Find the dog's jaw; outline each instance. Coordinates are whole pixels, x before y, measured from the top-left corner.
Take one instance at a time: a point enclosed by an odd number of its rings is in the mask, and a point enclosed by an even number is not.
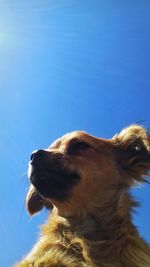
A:
[[[35,166],[33,166],[30,162],[28,172],[28,177],[31,183],[36,189],[39,193],[41,195],[44,197],[52,200],[53,199],[62,202],[68,199],[71,190],[74,186],[80,180],[80,176],[77,172],[68,170],[59,166],[58,167],[57,169],[53,167],[50,166],[43,170],[43,169],[44,168],[39,165]]]

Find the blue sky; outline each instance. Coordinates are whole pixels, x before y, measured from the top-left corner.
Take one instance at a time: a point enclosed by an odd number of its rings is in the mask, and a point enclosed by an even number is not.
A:
[[[0,151],[1,178],[0,195],[1,210],[0,215],[0,266],[9,267],[29,251],[38,236],[39,226],[45,219],[48,214],[44,211],[31,219],[26,213],[24,201],[28,186],[27,177],[27,165],[30,154],[33,150],[46,147],[54,140],[67,132],[78,129],[87,131],[96,136],[110,138],[123,127],[141,120],[145,126],[150,128],[150,35],[150,1],[146,0],[127,1],[75,0],[38,0],[34,1],[0,0]],[[145,185],[138,189],[134,189],[134,194],[141,203],[141,207],[134,215],[134,221],[144,238],[150,242],[150,233],[149,229],[150,219],[149,205],[150,199],[150,186]]]

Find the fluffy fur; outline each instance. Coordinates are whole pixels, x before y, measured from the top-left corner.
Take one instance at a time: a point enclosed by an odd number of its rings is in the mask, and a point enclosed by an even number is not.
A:
[[[140,126],[136,125],[132,125],[119,133],[109,140],[97,138],[83,132],[74,132],[66,135],[56,141],[46,150],[50,155],[48,170],[54,172],[54,167],[59,169],[61,164],[61,170],[69,171],[71,173],[76,171],[80,177],[79,181],[68,188],[67,197],[60,201],[58,195],[51,197],[53,194],[46,191],[46,197],[41,192],[40,187],[31,185],[27,197],[27,207],[30,214],[34,214],[45,206],[52,209],[48,220],[41,230],[41,235],[38,242],[31,251],[16,267],[122,267],[150,267],[150,247],[140,236],[135,226],[133,225],[131,215],[132,209],[138,205],[132,198],[130,194],[130,187],[138,182],[145,182],[150,168],[150,136],[147,130]],[[63,182],[61,189],[59,185],[58,191],[61,196],[63,191]],[[33,181],[31,173],[29,179]]]

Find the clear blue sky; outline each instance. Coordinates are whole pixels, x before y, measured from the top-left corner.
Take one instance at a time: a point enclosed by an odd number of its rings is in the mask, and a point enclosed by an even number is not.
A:
[[[30,219],[25,210],[24,201],[28,185],[26,174],[28,161],[31,151],[40,148],[45,148],[54,140],[66,132],[79,129],[87,131],[96,136],[109,138],[123,127],[144,119],[144,125],[150,128],[150,0],[107,1],[95,0],[23,0],[0,0],[0,152],[1,179],[0,186],[0,267],[10,267],[17,260],[27,253],[38,237],[39,225],[44,222],[47,215],[44,211],[40,214]],[[145,185],[138,189],[134,190],[134,195],[142,202],[141,207],[134,216],[134,220],[144,238],[150,242],[150,212],[149,208],[150,198],[150,186]]]

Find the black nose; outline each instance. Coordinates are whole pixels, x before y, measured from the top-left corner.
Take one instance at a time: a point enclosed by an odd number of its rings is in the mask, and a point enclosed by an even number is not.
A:
[[[32,163],[30,164],[35,163],[43,159],[47,158],[47,157],[49,154],[49,152],[44,150],[38,150],[36,151],[31,154],[31,159],[30,157],[31,162]]]

